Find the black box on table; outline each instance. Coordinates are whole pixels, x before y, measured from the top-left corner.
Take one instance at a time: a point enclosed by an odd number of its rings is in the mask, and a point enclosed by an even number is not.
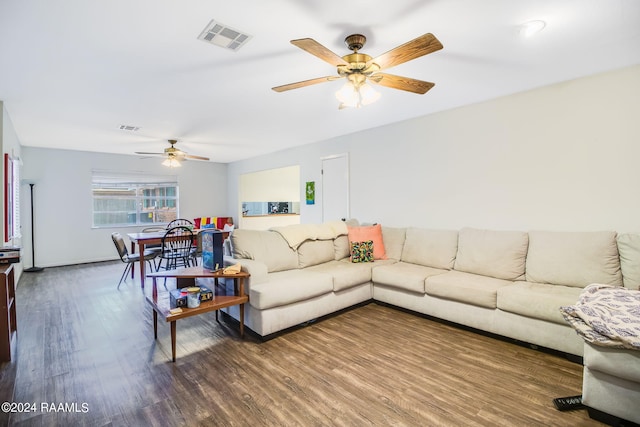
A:
[[[204,269],[212,271],[223,267],[223,233],[218,230],[204,230],[200,232],[202,244],[202,264]]]

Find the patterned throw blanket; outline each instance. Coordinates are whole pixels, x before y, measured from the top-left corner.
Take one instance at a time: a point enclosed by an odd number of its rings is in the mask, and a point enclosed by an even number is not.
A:
[[[593,284],[586,287],[582,292],[576,305],[559,307],[564,318],[584,340],[592,344],[602,346],[640,350],[640,291],[600,284]]]

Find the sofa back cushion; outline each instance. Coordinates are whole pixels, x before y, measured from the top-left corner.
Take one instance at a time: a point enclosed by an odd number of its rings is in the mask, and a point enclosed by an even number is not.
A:
[[[464,228],[459,231],[458,248],[454,268],[455,270],[508,280],[522,280],[525,276],[525,267],[528,243],[528,237],[526,232],[516,231],[499,231]]]
[[[402,253],[403,248],[405,241],[405,237],[406,229],[394,227],[382,226],[382,234],[386,253],[387,257],[396,260],[400,260]]]
[[[350,246],[347,234],[336,237],[333,241],[334,249],[334,260],[340,260],[346,258],[350,256]]]
[[[530,231],[529,236],[529,248],[526,264],[526,280],[530,282],[546,283],[579,287],[584,287],[593,283],[600,283],[618,286],[622,285],[622,278],[615,232],[604,231],[600,232],[568,232]]]
[[[456,257],[458,242],[458,230],[435,230],[416,228],[411,227],[406,229],[406,235],[401,257],[401,261],[435,268],[451,270],[453,268]]]
[[[298,267],[303,268],[335,260],[334,239],[328,240],[305,240],[298,248]]]
[[[267,267],[268,272],[274,272],[298,268],[298,255],[296,251],[290,247],[281,234],[273,231],[237,229],[230,234],[232,243],[233,257],[237,259],[240,258],[251,259],[263,262]]]
[[[624,286],[629,289],[640,290],[640,234],[634,234],[628,233],[626,234],[620,234],[617,239],[618,248],[621,266],[621,270]]]

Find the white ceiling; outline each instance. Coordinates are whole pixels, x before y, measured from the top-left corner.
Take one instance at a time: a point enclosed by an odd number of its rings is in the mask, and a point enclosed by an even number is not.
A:
[[[128,154],[138,151],[161,151],[169,138],[179,139],[178,147],[192,154],[206,156],[217,162],[230,162],[350,133],[583,76],[640,63],[640,0],[396,0],[392,1],[350,0],[249,0],[224,2],[207,0],[0,0],[0,95],[23,146],[31,146]],[[340,55],[350,53],[343,42],[345,36],[360,32],[369,39],[362,51],[374,57],[429,31],[443,43],[444,49],[390,69],[390,73],[437,83],[425,96],[377,86],[382,98],[376,103],[360,109],[339,110],[334,94],[343,82],[334,81],[281,93],[273,92],[270,87],[335,74],[335,68],[289,43],[291,39],[311,37]],[[196,39],[212,19],[254,36],[236,53]],[[519,38],[518,25],[535,18],[547,21],[547,28],[532,39]],[[138,132],[119,131],[119,125],[139,126]]]

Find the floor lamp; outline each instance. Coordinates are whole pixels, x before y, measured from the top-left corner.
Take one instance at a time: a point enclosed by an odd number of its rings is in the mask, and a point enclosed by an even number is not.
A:
[[[29,183],[30,187],[31,207],[31,239],[32,247],[31,245],[32,255],[32,267],[22,270],[25,272],[40,272],[44,270],[44,268],[35,266],[35,252],[34,217],[34,183]]]

